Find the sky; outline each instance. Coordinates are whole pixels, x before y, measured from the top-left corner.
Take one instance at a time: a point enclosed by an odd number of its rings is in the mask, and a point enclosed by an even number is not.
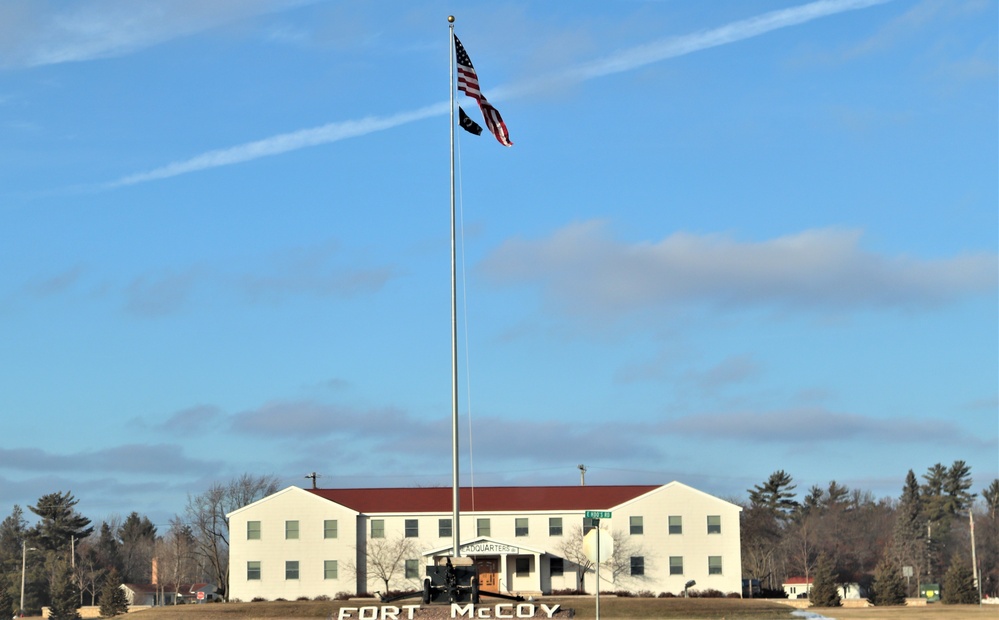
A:
[[[483,91],[505,120],[514,146],[455,131],[461,483],[479,486],[554,484],[598,484],[685,484],[737,502],[777,469],[792,475],[799,495],[832,481],[882,497],[899,497],[907,471],[965,460],[978,493],[999,475],[999,7],[993,0],[621,0],[450,2],[259,0],[60,1],[6,0],[0,11],[0,514],[59,490],[74,493],[81,513],[96,521],[136,511],[163,525],[208,485],[249,473],[304,487],[313,471],[322,487],[450,486],[451,482],[450,16],[475,67]],[[456,102],[482,125],[476,101],[456,92]]]

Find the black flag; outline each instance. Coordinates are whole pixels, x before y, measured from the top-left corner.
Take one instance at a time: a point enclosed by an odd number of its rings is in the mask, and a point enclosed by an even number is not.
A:
[[[478,136],[482,134],[483,128],[479,125],[466,114],[463,109],[459,106],[459,122],[462,128],[471,133]]]

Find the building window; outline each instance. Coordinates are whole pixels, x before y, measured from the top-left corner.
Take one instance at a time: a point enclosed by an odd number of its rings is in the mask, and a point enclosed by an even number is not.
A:
[[[290,540],[299,538],[299,521],[295,520],[286,521],[285,534],[286,539]]]
[[[490,536],[491,529],[490,526],[490,519],[486,518],[478,518],[477,521],[477,536]]]
[[[721,534],[721,520],[720,516],[716,515],[708,515],[707,518],[707,534]]]
[[[558,557],[554,557],[549,560],[550,572],[550,576],[562,576],[564,572],[564,562],[563,558]]]
[[[324,563],[324,579],[329,580],[333,580],[338,579],[338,560],[325,560]]]
[[[299,579],[299,561],[286,561],[285,576],[286,580],[295,580]]]
[[[530,571],[530,558],[524,557],[517,557],[515,567],[517,577],[525,577],[529,575]]]
[[[584,534],[595,528],[595,524],[593,519],[584,517],[583,522],[583,526],[582,524]]]
[[[644,556],[632,556],[630,559],[630,574],[633,576],[644,576]]]
[[[669,575],[683,575],[683,560],[682,556],[669,556]]]
[[[549,520],[549,536],[563,536],[563,526],[561,517],[550,517]]]
[[[337,520],[324,520],[324,539],[336,539],[338,536],[338,524]]]
[[[415,559],[407,559],[405,562],[405,579],[419,579],[419,560]]]
[[[515,523],[515,535],[519,537],[524,536],[529,536],[528,518],[516,518]]]
[[[247,561],[247,580],[261,580],[261,561]]]
[[[260,540],[261,536],[261,525],[260,521],[247,521],[247,540]]]
[[[682,516],[677,515],[673,515],[668,517],[668,533],[671,535],[678,534],[682,534]]]
[[[439,537],[452,537],[452,519],[445,518],[441,518],[439,521]]]
[[[405,519],[405,537],[410,538],[414,538],[419,536],[418,519]]]
[[[722,556],[708,556],[708,575],[722,575]]]
[[[643,520],[643,516],[630,516],[630,535],[642,535],[644,529]]]
[[[384,530],[385,523],[383,519],[371,519],[371,538],[385,538],[385,528]]]

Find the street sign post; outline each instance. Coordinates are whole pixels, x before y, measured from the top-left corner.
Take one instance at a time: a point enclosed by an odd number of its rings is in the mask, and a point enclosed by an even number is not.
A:
[[[603,560],[600,538],[600,519],[611,519],[613,514],[609,511],[588,510],[584,512],[584,517],[592,520],[596,529],[595,544],[596,549],[594,553],[596,566],[596,573],[595,577],[596,581],[595,614],[596,620],[600,620],[600,565]]]

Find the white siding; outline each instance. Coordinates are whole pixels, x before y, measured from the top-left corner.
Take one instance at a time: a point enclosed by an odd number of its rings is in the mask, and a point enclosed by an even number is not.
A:
[[[281,598],[292,600],[303,596],[311,598],[321,595],[332,597],[342,591],[354,593],[358,590],[354,574],[348,570],[356,561],[356,541],[357,513],[296,487],[290,487],[230,514],[230,600],[250,601],[255,598],[270,600]],[[328,580],[323,577],[325,560],[337,560],[339,570],[338,579]],[[299,523],[299,539],[290,541],[285,538],[285,522],[296,519]],[[247,540],[247,521],[260,521],[260,540]],[[336,539],[324,539],[324,521],[337,520],[338,531]],[[285,566],[286,561],[297,561],[299,565],[299,579],[286,579]],[[260,562],[260,580],[247,580],[247,562]]]
[[[293,486],[231,514],[230,597],[242,600],[331,596],[342,591],[353,593],[383,591],[386,585],[374,574],[365,574],[365,545],[370,544],[371,519],[384,519],[386,542],[405,538],[405,519],[417,519],[419,535],[412,540],[421,575],[416,579],[405,579],[402,563],[388,586],[390,590],[420,589],[428,558],[424,554],[451,551],[452,538],[438,536],[439,519],[451,519],[451,513],[391,514],[363,515],[298,488]],[[739,507],[674,481],[612,509],[613,518],[600,523],[604,532],[622,531],[625,545],[644,558],[644,577],[632,576],[627,569],[614,580],[610,568],[601,567],[601,591],[621,590],[682,593],[685,582],[696,580],[695,590],[715,589],[725,593],[741,591],[741,557],[739,543]],[[583,526],[583,511],[521,513],[509,512],[462,512],[461,517],[462,545],[480,538],[476,529],[478,519],[490,519],[489,541],[516,548],[516,552],[500,555],[499,578],[501,592],[533,593],[578,588],[575,565],[565,559],[563,576],[550,576],[549,559],[561,556],[560,546]],[[338,560],[339,579],[323,580],[323,560]],[[284,540],[285,520],[299,520],[300,540]],[[338,519],[338,539],[323,540],[323,520]],[[298,580],[285,580],[285,561],[298,560],[301,574]],[[246,522],[261,521],[261,540],[246,540]],[[683,534],[668,535],[669,515],[683,516]],[[247,580],[247,561],[261,561],[261,580]],[[669,575],[669,556],[683,557],[683,575]],[[722,574],[708,575],[708,556],[721,557]],[[562,517],[562,536],[549,536],[549,518]],[[720,516],[721,533],[708,534],[708,515]],[[642,516],[643,534],[630,535],[631,516]],[[516,518],[528,518],[528,535],[516,536]],[[529,574],[516,575],[517,557],[529,560]],[[591,571],[584,580],[587,592],[594,592],[596,579]]]

